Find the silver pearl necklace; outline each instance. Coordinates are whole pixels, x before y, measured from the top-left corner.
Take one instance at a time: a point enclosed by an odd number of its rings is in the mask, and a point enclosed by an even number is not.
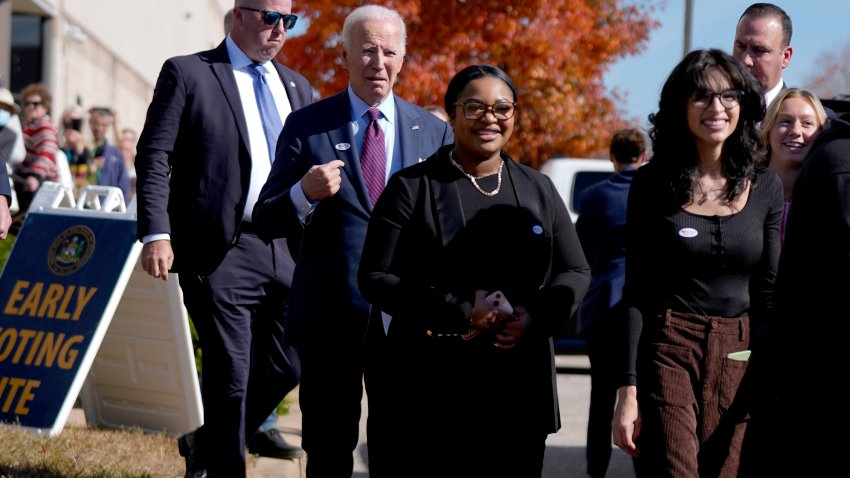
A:
[[[455,161],[452,149],[449,155],[449,159],[452,165],[455,167],[470,180],[475,189],[482,194],[489,197],[495,196],[500,190],[502,182],[502,173],[504,164],[504,160],[501,160],[497,174],[497,187],[491,192],[486,191],[481,188],[477,182],[477,180],[492,175],[476,176],[478,177],[466,173],[462,166]]]

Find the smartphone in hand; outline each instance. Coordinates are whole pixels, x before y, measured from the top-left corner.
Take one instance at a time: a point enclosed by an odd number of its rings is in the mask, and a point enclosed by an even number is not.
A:
[[[508,301],[504,294],[500,291],[495,291],[484,297],[485,301],[493,307],[505,313],[509,314],[513,314],[514,310],[510,303]]]

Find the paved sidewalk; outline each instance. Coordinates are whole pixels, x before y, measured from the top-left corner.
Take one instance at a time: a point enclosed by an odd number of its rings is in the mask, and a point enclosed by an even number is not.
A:
[[[590,387],[589,364],[587,356],[556,356],[556,366],[571,373],[560,373],[557,378],[561,408],[562,428],[557,434],[549,435],[544,463],[543,478],[585,478],[585,454],[587,417]],[[303,467],[307,460],[280,460],[265,458],[257,458],[252,478],[306,478]],[[288,414],[278,418],[278,426],[288,442],[301,445],[301,417],[296,388],[289,397],[292,404]],[[365,433],[366,401],[364,398],[359,443],[355,455],[355,462],[353,478],[368,478],[368,468],[366,464],[366,438]],[[630,458],[620,450],[614,448],[607,478],[635,478]]]

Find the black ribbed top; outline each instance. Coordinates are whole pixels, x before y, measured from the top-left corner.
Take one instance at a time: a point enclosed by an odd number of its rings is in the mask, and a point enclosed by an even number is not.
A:
[[[650,163],[638,170],[632,185],[628,203],[625,301],[628,305],[628,358],[626,374],[622,384],[635,384],[637,347],[642,329],[662,326],[660,317],[666,309],[708,316],[735,317],[750,315],[752,327],[758,328],[758,323],[766,323],[773,306],[773,290],[780,251],[779,228],[783,205],[783,194],[780,180],[773,171],[764,171],[757,174],[744,207],[736,213],[724,216],[702,216],[688,212],[671,200],[670,187]]]

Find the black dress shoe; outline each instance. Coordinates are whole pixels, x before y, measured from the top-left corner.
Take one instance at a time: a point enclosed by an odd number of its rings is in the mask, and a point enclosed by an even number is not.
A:
[[[184,457],[186,464],[186,470],[184,478],[207,478],[207,473],[205,467],[196,459],[195,440],[195,430],[179,437],[177,441],[178,445],[178,449],[180,456]]]
[[[266,431],[259,431],[252,436],[248,442],[248,452],[264,457],[282,459],[291,459],[303,457],[304,452],[298,447],[287,443],[276,427]]]

